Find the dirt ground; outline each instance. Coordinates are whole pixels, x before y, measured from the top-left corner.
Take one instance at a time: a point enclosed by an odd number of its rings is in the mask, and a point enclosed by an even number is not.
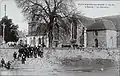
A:
[[[61,51],[64,51],[64,53],[60,51],[56,50],[56,52],[51,53],[45,52],[45,54],[44,58],[31,58],[27,59],[26,64],[21,64],[21,62],[19,61],[15,61],[12,65],[13,68],[14,66],[14,69],[6,70],[8,69],[2,68],[0,66],[0,76],[11,75],[31,75],[48,76],[119,76],[119,70],[120,72],[118,65],[109,67],[106,68],[105,66],[94,68],[90,66],[85,66],[83,67],[79,65],[81,64],[79,63],[84,62],[84,64],[87,64],[89,63],[86,63],[87,59],[87,57],[85,60],[81,61],[80,60],[76,58],[74,59],[75,56],[69,59],[72,59],[72,61],[70,60],[66,60],[67,62],[67,67],[64,62],[63,64],[61,61],[58,60],[64,57],[62,56],[65,56],[65,52],[66,54],[66,58],[70,58],[69,57],[74,55],[74,54],[78,55],[78,54],[71,52],[73,53],[69,52],[69,53],[64,50]],[[18,49],[0,49],[0,59],[3,58],[5,58],[6,61],[11,60],[13,60],[13,53],[14,51],[18,51]],[[89,59],[89,55],[88,53],[84,54],[82,52],[82,54],[87,56]],[[60,57],[59,59],[57,58]],[[80,54],[80,52],[78,53]],[[82,56],[78,56],[80,57]],[[47,55],[48,54],[50,55]]]

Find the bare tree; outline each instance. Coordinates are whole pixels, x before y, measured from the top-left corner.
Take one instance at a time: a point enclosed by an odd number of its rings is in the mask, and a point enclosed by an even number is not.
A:
[[[70,21],[66,19],[72,18],[71,17],[72,15],[70,14],[75,14],[73,15],[78,14],[74,12],[76,11],[75,9],[77,8],[74,8],[74,4],[73,4],[72,0],[15,0],[17,5],[18,5],[19,8],[22,8],[22,11],[26,17],[27,20],[31,21],[35,21],[39,22],[44,23],[47,25],[47,29],[49,41],[49,47],[52,47],[53,35],[53,28],[56,24],[57,26],[57,28],[60,29],[66,33],[66,35],[70,34]]]

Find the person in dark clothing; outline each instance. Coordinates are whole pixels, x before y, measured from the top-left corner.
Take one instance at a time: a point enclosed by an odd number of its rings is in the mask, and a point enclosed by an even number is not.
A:
[[[24,50],[23,55],[26,56],[27,56],[27,49],[25,47]]]
[[[41,47],[40,52],[40,57],[43,58],[43,47]]]
[[[28,53],[28,47],[25,47],[24,49],[24,53],[27,58],[29,58]]]
[[[17,51],[19,52],[18,56],[18,60],[20,60],[20,58],[22,55],[22,48],[21,48]]]
[[[34,52],[34,48],[32,46],[31,48],[31,57],[33,57]]]
[[[22,64],[25,64],[26,58],[23,54],[22,59]]]
[[[37,58],[37,47],[34,47],[34,57]]]
[[[10,66],[11,64],[9,60],[6,65],[6,68],[9,69],[10,69]]]
[[[38,53],[38,57],[40,57],[40,53],[41,51],[39,49]]]
[[[43,57],[42,53],[43,55],[43,51],[42,47],[38,47],[37,52],[38,52],[38,56],[42,58]]]
[[[21,47],[18,51],[19,53],[20,58],[22,56],[23,48]]]
[[[5,65],[5,60],[2,58],[1,63],[3,68]]]
[[[29,59],[31,56],[31,47],[29,45],[28,50]]]
[[[43,58],[43,53],[44,52],[40,51],[40,57]]]
[[[40,47],[37,47],[37,52],[39,58],[40,56]]]
[[[18,59],[19,61],[22,54],[19,53],[18,55]]]
[[[31,48],[30,52],[30,56],[32,59],[33,54],[33,50]]]
[[[15,51],[13,54],[14,60],[17,59],[17,53]]]

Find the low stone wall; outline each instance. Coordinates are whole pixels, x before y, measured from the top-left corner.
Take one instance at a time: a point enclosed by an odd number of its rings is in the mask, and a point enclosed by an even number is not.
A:
[[[55,64],[60,64],[65,66],[76,67],[80,66],[84,68],[86,67],[89,68],[94,69],[94,70],[103,68],[106,69],[114,66],[116,67],[120,66],[119,65],[118,61],[120,61],[119,59],[120,49],[111,49],[105,48],[107,49],[103,48],[105,49],[101,48],[103,49],[93,48],[87,48],[75,49],[71,49],[65,48],[67,49],[61,48],[57,49],[46,49],[44,52],[45,56],[48,56],[49,60],[51,59],[51,62]]]
[[[55,49],[50,49],[52,50],[48,49],[50,50],[47,49],[48,52],[45,53],[48,55],[54,56],[60,59],[67,58],[79,57],[93,59],[97,59],[99,58],[104,59],[112,59],[116,61],[120,60],[119,59],[120,51],[120,49],[115,49],[117,48],[112,49],[108,48],[83,48],[77,49],[63,48],[59,48]]]

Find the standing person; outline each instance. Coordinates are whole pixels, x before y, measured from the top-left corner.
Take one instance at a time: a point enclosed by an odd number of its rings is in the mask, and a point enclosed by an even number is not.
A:
[[[41,47],[40,53],[40,57],[43,58],[43,47]]]
[[[2,67],[5,66],[5,59],[4,61],[3,57],[1,61]]]
[[[34,54],[34,49],[35,48],[31,47],[31,54],[32,58]]]
[[[30,56],[32,59],[32,47],[30,47],[29,54],[30,52]]]
[[[38,57],[40,57],[40,45],[39,47],[38,45],[37,50]]]
[[[25,59],[23,55],[22,58],[22,64],[25,64]]]
[[[42,47],[43,46],[38,46],[37,53],[38,51],[38,57],[41,57],[42,51],[41,53]]]
[[[9,69],[10,69],[10,66],[11,64],[9,60],[6,65],[6,68]]]
[[[23,48],[22,47],[17,51],[19,52],[18,56],[18,60],[20,60],[20,58],[22,55]]]
[[[17,53],[15,51],[13,54],[14,60],[17,59]]]
[[[37,47],[34,47],[34,57],[37,58]]]
[[[29,51],[27,46],[26,49],[26,57],[29,58]]]
[[[31,53],[31,47],[29,45],[28,50],[28,55],[30,59]]]
[[[32,58],[32,48],[31,46],[29,52],[30,58]]]
[[[26,64],[25,63],[26,58],[23,54],[22,59],[22,64]]]
[[[28,48],[24,47],[24,51],[23,55],[27,57],[27,49]]]

